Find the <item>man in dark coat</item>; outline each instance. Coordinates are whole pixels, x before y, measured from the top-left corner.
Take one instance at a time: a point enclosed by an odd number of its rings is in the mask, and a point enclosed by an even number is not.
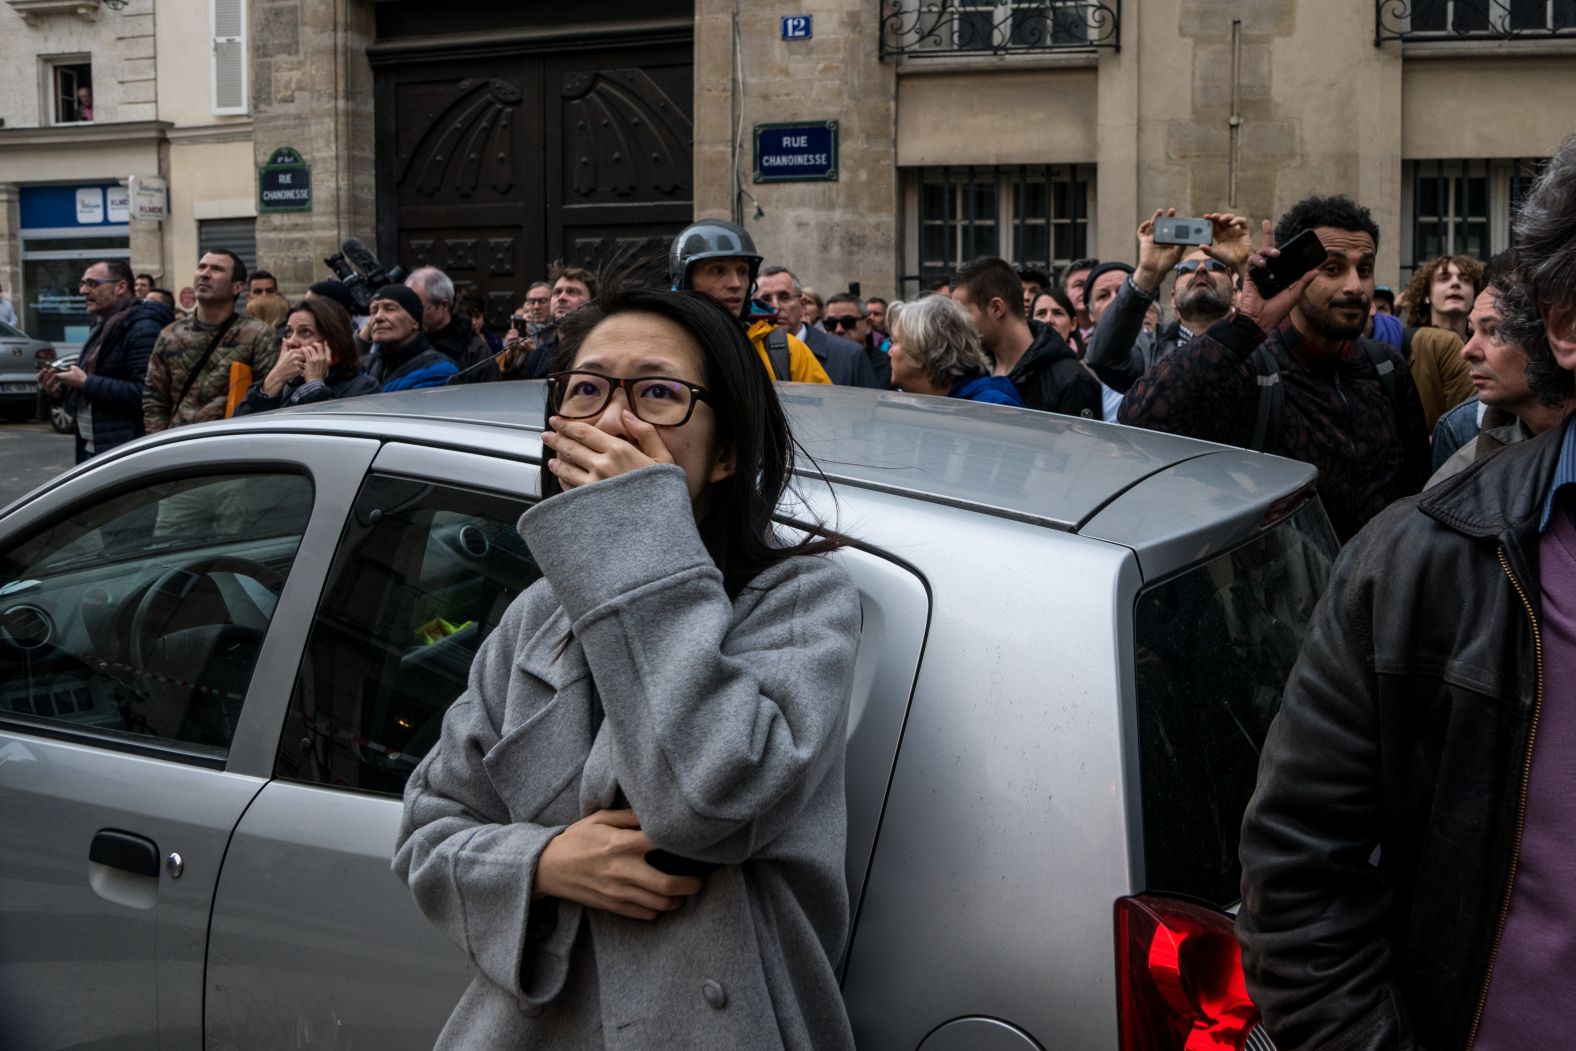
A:
[[[998,258],[981,258],[962,266],[951,286],[951,297],[969,312],[985,348],[994,361],[994,375],[1010,377],[1026,407],[1095,420],[1103,419],[1100,384],[1053,329],[1024,317],[1021,279],[1009,264]]]
[[[415,292],[422,304],[422,328],[432,346],[445,354],[462,370],[491,357],[492,353],[485,339],[475,331],[469,317],[456,309],[455,287],[451,279],[442,271],[433,267],[422,267],[406,277],[405,286]]]
[[[155,297],[139,300],[133,294],[133,274],[124,259],[94,262],[85,270],[80,287],[88,312],[95,318],[76,365],[60,371],[48,367],[39,372],[39,383],[53,398],[63,395],[77,417],[76,463],[144,435],[143,390],[149,357],[161,331],[174,320],[172,308]]]
[[[761,268],[755,298],[777,309],[776,324],[808,347],[834,384],[851,386],[876,387],[876,377],[862,348],[858,343],[805,323],[801,283],[793,272],[784,267],[772,265]]]
[[[1416,388],[1399,354],[1379,343],[1363,344],[1374,285],[1373,269],[1379,230],[1367,209],[1344,197],[1311,197],[1291,206],[1274,230],[1274,243],[1284,244],[1305,230],[1313,230],[1326,250],[1326,259],[1299,283],[1299,300],[1266,328],[1245,311],[1218,322],[1153,365],[1131,386],[1120,406],[1118,422],[1241,447],[1253,447],[1259,428],[1261,388],[1259,366],[1268,358],[1284,397],[1263,428],[1260,450],[1308,462],[1319,469],[1318,489],[1337,535],[1344,543],[1392,501],[1419,492],[1430,473],[1428,434]],[[1236,228],[1234,215],[1216,228]],[[1244,286],[1244,300],[1257,290]],[[1212,252],[1225,251],[1218,241]]]
[[[1570,879],[1576,730],[1576,431],[1565,421],[1383,511],[1341,552],[1261,752],[1257,789],[1245,815],[1240,844],[1242,907],[1236,919],[1247,986],[1274,1044],[1286,1051],[1569,1047],[1570,975],[1576,964],[1576,884]],[[1527,382],[1546,404],[1566,403],[1576,385],[1576,141],[1554,158],[1524,202],[1514,228],[1522,261],[1515,284],[1500,297],[1504,337],[1527,350]]]

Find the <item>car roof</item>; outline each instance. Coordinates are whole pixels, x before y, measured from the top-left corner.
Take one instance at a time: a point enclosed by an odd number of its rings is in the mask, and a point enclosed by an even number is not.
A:
[[[1311,484],[1314,472],[1308,465],[1167,434],[1055,414],[941,397],[823,385],[783,384],[778,387],[796,441],[831,482],[904,495],[1076,531],[1137,484],[1190,461],[1190,477],[1209,488],[1209,512],[1223,518],[1261,506],[1265,499],[1290,494]],[[486,383],[367,396],[243,418],[273,429],[329,430],[379,434],[385,438],[504,452],[509,431],[535,434],[542,429],[545,383],[525,381]],[[393,417],[400,419],[397,432],[388,427]],[[216,425],[231,428],[243,419]]]

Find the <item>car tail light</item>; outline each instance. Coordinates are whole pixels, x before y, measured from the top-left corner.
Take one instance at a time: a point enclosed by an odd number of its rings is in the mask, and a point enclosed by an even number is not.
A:
[[[52,362],[56,358],[56,353],[54,349],[46,347],[35,351],[35,361],[39,366],[43,366]]]
[[[1238,1051],[1273,1047],[1261,1030],[1254,1031],[1259,1016],[1246,991],[1239,950],[1230,916],[1206,907],[1178,900],[1146,895],[1119,899],[1115,912],[1120,1048],[1124,1051]]]

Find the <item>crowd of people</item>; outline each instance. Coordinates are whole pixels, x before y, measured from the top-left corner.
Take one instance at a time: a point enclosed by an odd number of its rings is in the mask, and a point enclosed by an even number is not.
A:
[[[581,909],[605,925],[603,945],[664,966],[628,969],[640,983],[750,934],[766,959],[799,967],[756,995],[736,1045],[757,1046],[760,1032],[794,1034],[791,1046],[851,1046],[832,965],[848,919],[829,908],[841,876],[843,710],[858,631],[858,594],[835,562],[794,557],[835,549],[837,536],[773,547],[769,523],[791,469],[791,444],[771,379],[902,391],[1127,424],[1290,456],[1318,467],[1320,496],[1343,549],[1271,729],[1241,836],[1242,904],[1237,924],[1249,990],[1281,1047],[1557,1047],[1576,953],[1576,898],[1566,871],[1576,753],[1576,403],[1576,139],[1552,159],[1514,218],[1517,248],[1484,261],[1452,254],[1421,265],[1399,297],[1375,284],[1380,227],[1357,200],[1311,196],[1255,229],[1243,215],[1208,213],[1211,242],[1194,248],[1161,240],[1162,208],[1137,225],[1132,261],[1083,259],[1053,277],[994,258],[974,259],[909,302],[809,294],[793,268],[767,259],[744,229],[719,219],[692,223],[672,244],[665,291],[600,291],[596,273],[565,265],[531,288],[506,334],[488,333],[484,308],[431,267],[373,292],[365,316],[345,284],[319,281],[294,305],[228,250],[203,254],[186,318],[117,260],[90,265],[81,290],[96,321],[77,366],[40,375],[75,401],[83,459],[148,431],[362,393],[548,377],[555,381],[542,499],[522,525],[551,585],[526,592],[486,644],[442,737],[411,779],[396,866],[429,916],[471,951],[480,971],[449,1025],[453,1039],[591,1040],[601,1017],[594,970],[570,971]],[[1311,270],[1277,288],[1255,277],[1310,231],[1321,252]],[[645,937],[606,920],[674,914],[711,873],[706,907]],[[780,680],[759,689],[733,657],[759,648]],[[766,841],[784,861],[745,881],[737,863]],[[651,740],[683,740],[687,796]],[[647,832],[690,853],[658,872]],[[532,777],[498,777],[492,751],[533,770]],[[546,736],[505,733],[553,709]],[[619,745],[592,749],[604,717]]]
[[[698,220],[673,240],[666,279],[673,289],[704,293],[736,315],[769,377],[984,401],[1177,433],[1285,455],[1318,466],[1322,499],[1343,542],[1388,505],[1490,453],[1546,429],[1571,406],[1532,394],[1518,363],[1541,349],[1496,344],[1498,301],[1520,271],[1514,252],[1485,262],[1456,254],[1424,262],[1399,297],[1375,283],[1379,229],[1367,209],[1347,197],[1318,195],[1296,203],[1261,229],[1262,251],[1312,230],[1328,254],[1289,296],[1265,302],[1247,276],[1256,240],[1246,217],[1208,213],[1212,243],[1195,247],[1163,243],[1155,229],[1176,211],[1160,209],[1137,226],[1132,260],[1076,259],[1058,276],[982,257],[935,281],[911,302],[812,293],[789,265],[769,260],[746,230],[724,220]],[[598,274],[562,263],[529,289],[505,333],[489,328],[485,303],[436,268],[424,267],[361,301],[338,279],[317,281],[294,306],[280,294],[276,278],[223,249],[203,254],[189,291],[190,313],[147,274],[132,275],[122,261],[97,262],[83,274],[82,293],[96,321],[76,367],[40,372],[46,392],[70,397],[77,411],[80,459],[148,431],[326,399],[451,384],[546,378],[553,370],[561,324],[598,297]]]

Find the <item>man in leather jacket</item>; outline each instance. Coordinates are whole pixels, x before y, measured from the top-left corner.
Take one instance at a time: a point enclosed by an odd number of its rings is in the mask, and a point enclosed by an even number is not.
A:
[[[1497,1049],[1568,1046],[1569,976],[1576,967],[1576,889],[1568,865],[1576,815],[1569,790],[1576,776],[1576,432],[1568,415],[1560,424],[1382,512],[1341,552],[1260,757],[1259,785],[1246,813],[1240,844],[1243,903],[1237,921],[1248,988],[1281,1051],[1296,1049]],[[1552,161],[1515,222],[1523,257],[1518,279],[1502,300],[1508,339],[1547,349],[1529,364],[1529,383],[1549,400],[1569,397],[1576,363],[1576,144],[1575,139]]]

